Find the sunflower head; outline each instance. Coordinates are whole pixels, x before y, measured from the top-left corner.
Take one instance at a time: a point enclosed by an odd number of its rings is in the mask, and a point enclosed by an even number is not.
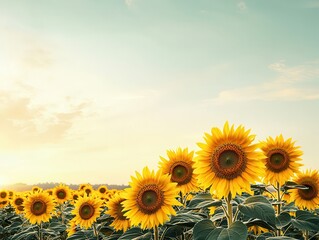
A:
[[[182,149],[178,147],[177,151],[171,150],[167,150],[168,160],[160,156],[161,160],[159,163],[159,167],[163,174],[169,174],[172,182],[177,183],[177,186],[182,193],[185,194],[191,191],[195,191],[198,189],[197,185],[196,174],[194,174],[194,166],[193,157],[194,151],[188,152],[188,148]]]
[[[99,187],[97,191],[101,194],[104,195],[102,194],[106,194],[108,190],[107,186],[106,186],[103,185]]]
[[[237,194],[241,194],[244,191],[250,192],[250,184],[260,180],[260,176],[263,176],[264,172],[264,165],[260,158],[260,153],[256,151],[258,146],[253,143],[256,135],[250,135],[250,130],[247,130],[241,125],[235,129],[233,125],[230,127],[227,121],[224,126],[223,131],[215,127],[211,129],[211,134],[205,133],[204,139],[206,143],[198,143],[198,145],[201,149],[197,154],[194,173],[198,174],[198,181],[200,186],[205,189],[209,188],[212,195],[216,194],[217,198],[227,197],[230,193],[233,197]]]
[[[29,221],[32,224],[39,224],[42,222],[48,222],[50,219],[54,208],[54,204],[53,200],[51,196],[44,192],[35,192],[31,194],[25,199],[24,198],[23,206],[24,208],[25,216]]]
[[[101,211],[102,201],[94,196],[79,196],[78,200],[76,201],[74,210],[71,212],[75,215],[74,219],[74,223],[82,228],[88,229],[88,228],[92,226],[92,225],[100,215]]]
[[[122,194],[115,194],[107,203],[106,205],[108,209],[106,212],[106,214],[108,214],[112,217],[114,218],[111,225],[116,231],[120,231],[121,229],[124,233],[131,225],[130,221],[125,215],[124,217],[124,213],[122,203],[125,199],[120,195]]]
[[[313,210],[317,208],[319,203],[319,174],[317,170],[307,170],[304,172],[302,172],[297,175],[293,180],[295,182],[299,185],[303,185],[308,188],[306,189],[292,189],[291,197],[290,199],[295,202],[295,205],[300,208],[303,209]]]
[[[54,198],[57,203],[62,204],[67,201],[71,199],[71,189],[67,186],[63,184],[60,184],[53,189],[53,193],[52,194]]]
[[[37,192],[41,192],[43,189],[37,186],[33,186],[31,191],[34,193]]]
[[[16,213],[18,214],[22,214],[24,212],[24,208],[23,204],[25,199],[22,195],[16,194],[12,197],[11,204],[14,208]]]
[[[299,162],[301,159],[302,153],[303,152],[299,150],[300,146],[294,146],[294,143],[290,137],[286,142],[281,134],[274,139],[272,137],[268,137],[266,141],[261,142],[261,149],[263,153],[263,157],[266,166],[264,182],[268,184],[272,184],[276,186],[277,184],[282,185],[297,173],[299,172],[299,168],[303,165]]]
[[[136,226],[140,225],[144,229],[150,229],[163,223],[168,220],[170,215],[175,215],[176,213],[172,205],[181,205],[176,199],[178,193],[177,184],[170,181],[170,177],[166,174],[162,174],[161,170],[156,173],[145,167],[143,170],[142,175],[136,171],[136,177],[131,177],[130,187],[124,191],[122,197],[126,200],[122,201],[124,216],[131,220],[131,224]]]
[[[4,190],[1,190],[0,193],[0,201],[7,200],[9,198],[9,194],[8,191]]]

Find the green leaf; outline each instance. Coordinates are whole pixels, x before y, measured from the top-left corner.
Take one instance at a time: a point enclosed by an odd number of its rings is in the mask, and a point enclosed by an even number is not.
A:
[[[181,225],[187,227],[192,227],[198,222],[202,220],[203,220],[204,217],[201,215],[192,212],[189,212],[185,213],[179,213],[175,216],[172,216],[170,221],[165,224],[166,225],[170,226],[175,225]]]
[[[291,181],[287,181],[285,184],[286,185],[281,186],[286,190],[289,189],[301,189],[305,190],[309,188],[303,185],[300,185],[296,183]]]
[[[238,221],[236,221],[228,228],[220,228],[222,227],[217,228],[208,234],[205,240],[215,239],[222,240],[246,240],[248,235],[247,228],[242,222]]]
[[[298,210],[296,212],[296,219],[292,219],[291,221],[294,227],[299,229],[300,230],[319,231],[319,218],[318,216],[306,211]]]
[[[143,230],[137,227],[135,227],[126,231],[122,236],[118,238],[119,240],[122,239],[122,240],[127,239],[151,239],[149,238],[153,235],[152,234],[151,232],[147,230]]]
[[[217,229],[216,228],[211,220],[206,219],[201,221],[196,224],[195,225],[193,229],[193,234],[194,240],[198,240],[205,239],[208,234],[209,233],[215,229]]]
[[[243,204],[238,205],[238,208],[242,214],[252,218],[257,218],[265,221],[273,225],[275,225],[276,219],[275,212],[271,204],[265,197],[261,196],[251,196],[246,199]]]
[[[290,237],[284,236],[279,236],[275,237],[269,237],[265,239],[267,240],[298,240],[298,239]]]
[[[213,224],[213,222],[209,220],[202,220],[201,222],[197,223],[194,227],[193,232],[193,236],[194,240],[208,240],[212,239],[225,240],[246,240],[248,234],[247,229],[247,227],[242,222],[238,221],[234,222],[229,228],[224,228],[220,227],[216,228]]]
[[[216,206],[220,206],[222,205],[222,201],[220,200],[214,200],[211,195],[212,194],[206,193],[199,193],[201,194],[197,194],[187,205],[186,209],[192,210],[201,209],[207,207]]]
[[[286,226],[291,222],[291,217],[287,212],[283,212],[278,216],[276,218],[276,227],[279,229],[281,229]]]

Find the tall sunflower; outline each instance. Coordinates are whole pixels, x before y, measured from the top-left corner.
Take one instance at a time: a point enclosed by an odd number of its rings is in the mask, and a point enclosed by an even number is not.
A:
[[[58,204],[62,204],[67,201],[71,199],[71,189],[67,186],[63,184],[60,184],[53,189],[53,193],[52,194],[55,200]]]
[[[169,159],[165,159],[165,158],[160,156],[161,161],[159,163],[159,167],[162,171],[163,174],[169,174],[172,182],[177,182],[177,188],[184,194],[194,190],[194,191],[198,189],[197,185],[196,174],[194,174],[194,164],[193,159],[194,151],[188,152],[188,148],[182,149],[178,147],[177,151],[171,150],[167,150],[167,154]]]
[[[265,174],[264,182],[268,184],[273,184],[275,187],[277,184],[282,185],[289,179],[294,176],[294,174],[299,172],[299,167],[303,165],[299,162],[303,153],[299,150],[300,146],[294,146],[294,143],[290,137],[286,142],[281,134],[274,139],[272,137],[268,137],[266,140],[261,142],[261,149],[263,153],[266,167]]]
[[[107,215],[108,213],[111,217],[115,218],[114,219],[110,226],[115,227],[113,228],[117,231],[122,230],[123,232],[127,231],[128,228],[130,228],[130,220],[125,216],[124,215],[122,203],[125,199],[122,197],[120,193],[119,193],[115,195],[106,203],[106,205],[108,209],[106,212]]]
[[[211,129],[211,134],[205,133],[204,139],[206,143],[198,143],[198,145],[201,149],[197,154],[194,171],[198,176],[199,185],[205,189],[209,188],[212,195],[216,194],[217,198],[228,197],[230,193],[232,197],[245,191],[250,191],[250,184],[260,180],[260,176],[263,176],[264,172],[264,168],[263,163],[260,159],[260,154],[256,150],[258,145],[253,143],[256,135],[250,135],[250,130],[247,130],[241,125],[235,129],[233,124],[230,128],[228,122],[226,122],[222,131],[218,128],[215,127]]]
[[[72,212],[75,216],[73,219],[75,225],[80,225],[81,228],[85,228],[87,229],[91,227],[92,225],[100,215],[102,202],[100,199],[93,196],[79,196],[76,202],[75,203],[75,207]]]
[[[104,195],[102,194],[106,194],[108,190],[107,186],[106,186],[103,185],[99,187],[97,191],[101,194]]]
[[[125,189],[122,196],[126,199],[122,202],[124,215],[130,219],[132,225],[136,226],[140,225],[142,229],[150,229],[163,223],[169,219],[169,215],[175,215],[176,213],[172,205],[181,205],[176,199],[178,193],[177,184],[170,182],[170,177],[166,174],[162,174],[160,170],[156,173],[145,167],[142,172],[142,175],[136,171],[136,177],[131,176],[130,188]]]
[[[16,213],[19,214],[25,213],[24,212],[24,208],[23,204],[25,199],[22,195],[18,194],[15,194],[13,197],[12,201],[11,199],[11,204],[14,208]]]
[[[24,201],[23,205],[25,214],[25,216],[29,221],[31,224],[35,224],[35,223],[39,224],[42,222],[47,222],[51,219],[51,214],[54,208],[54,205],[53,200],[51,196],[44,192],[35,192],[31,194],[24,200]]]
[[[302,172],[297,175],[293,180],[295,182],[300,185],[303,185],[309,188],[307,189],[291,189],[291,195],[290,200],[295,202],[296,206],[302,209],[305,208],[311,210],[312,210],[316,209],[319,205],[319,175],[318,170],[307,170],[304,172]]]
[[[7,190],[1,190],[0,193],[0,201],[3,201],[8,199],[9,198],[9,194]]]

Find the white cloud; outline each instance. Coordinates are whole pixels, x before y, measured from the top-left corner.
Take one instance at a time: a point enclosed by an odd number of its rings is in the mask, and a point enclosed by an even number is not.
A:
[[[213,101],[214,103],[221,104],[226,102],[239,101],[248,101],[255,100],[274,101],[278,100],[285,101],[314,100],[319,99],[319,88],[313,85],[315,79],[319,78],[319,62],[313,62],[291,67],[287,66],[283,60],[281,60],[268,66],[270,70],[277,73],[278,75],[275,79],[256,85],[240,88],[221,91],[216,98],[206,101]],[[301,83],[309,83],[306,85]]]

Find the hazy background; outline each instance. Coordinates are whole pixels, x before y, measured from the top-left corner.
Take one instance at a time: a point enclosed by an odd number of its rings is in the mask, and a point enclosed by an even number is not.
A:
[[[304,152],[304,163],[306,168],[318,168],[319,130],[319,1],[280,0],[257,1],[165,0],[55,0],[0,0],[0,158],[1,164],[0,185],[21,182],[28,184],[43,182],[127,184],[131,176],[146,166],[157,170],[159,155],[166,157],[166,150],[187,147],[191,150],[197,150],[196,142],[201,142],[204,131],[208,133],[213,126],[222,127],[225,121],[252,129],[257,141],[282,133],[285,138],[292,137]]]

